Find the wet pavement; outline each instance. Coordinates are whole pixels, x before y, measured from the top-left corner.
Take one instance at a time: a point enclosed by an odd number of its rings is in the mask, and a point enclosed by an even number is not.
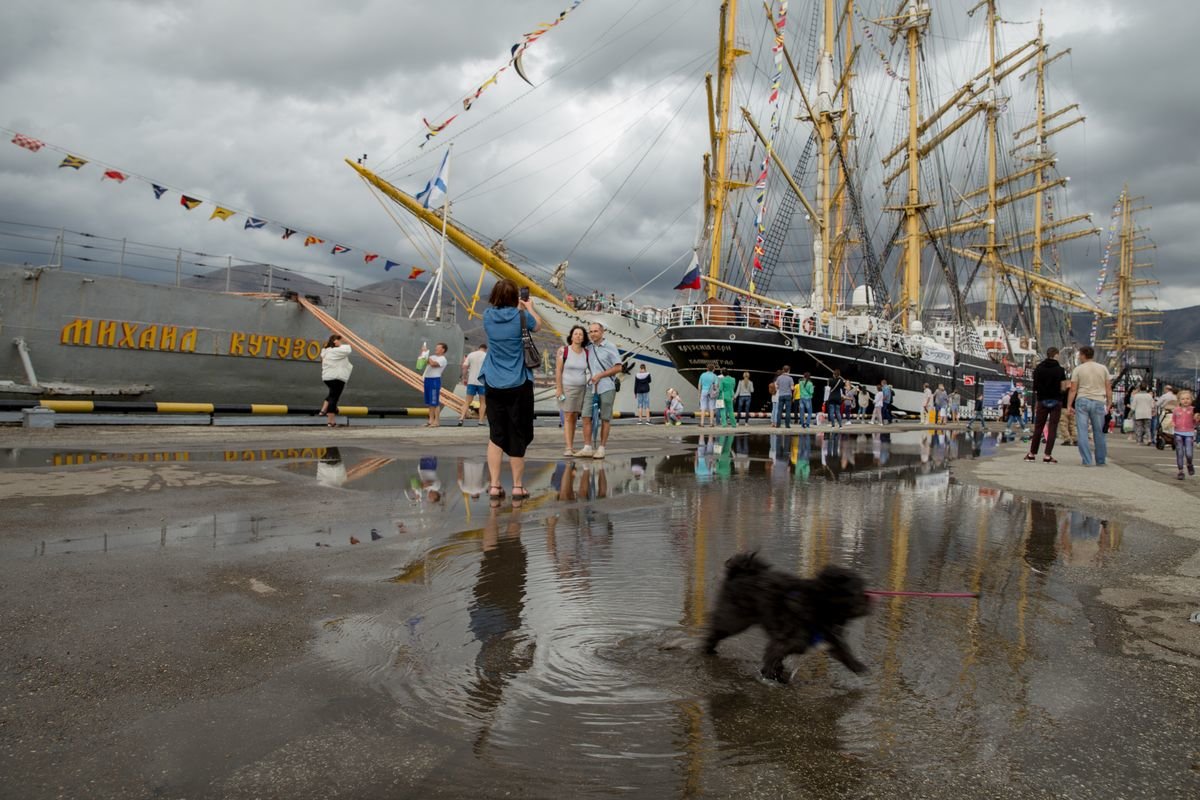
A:
[[[618,427],[605,461],[554,459],[561,445],[548,426],[526,474],[531,500],[489,504],[478,434],[334,437],[322,432],[181,434],[163,445],[163,431],[0,438],[3,705],[0,709],[0,795],[16,797],[563,797],[1195,797],[1200,790],[1200,649],[1190,637],[1200,563],[1195,534],[1138,506],[1091,502],[1088,479],[1056,495],[1050,479],[1017,468],[1022,446],[987,435],[921,431],[833,435],[706,434]],[[872,588],[979,593],[978,599],[889,598],[849,627],[849,645],[870,671],[855,676],[820,651],[789,659],[793,682],[783,688],[756,677],[764,639],[756,630],[723,642],[714,658],[696,648],[728,555],[753,549],[781,568],[808,575],[830,561],[857,569]],[[1107,476],[1135,495],[1154,497],[1148,479],[1114,465]],[[1018,495],[1004,481],[1031,484]]]

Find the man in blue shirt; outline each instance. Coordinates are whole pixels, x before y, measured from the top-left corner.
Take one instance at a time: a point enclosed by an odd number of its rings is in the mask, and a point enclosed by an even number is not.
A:
[[[710,425],[715,427],[716,423],[715,410],[716,406],[718,377],[713,370],[713,364],[707,364],[705,372],[701,374],[698,385],[700,396],[698,415],[700,427],[704,427],[706,414]]]
[[[616,388],[613,378],[622,371],[621,357],[617,348],[604,340],[605,329],[601,322],[592,322],[589,327],[589,343],[585,350],[590,375],[585,391],[583,402],[584,413],[583,426],[584,447],[573,454],[578,457],[604,458],[606,454],[606,444],[609,436]],[[593,424],[591,411],[594,405],[598,405],[600,414],[599,446],[593,451]]]

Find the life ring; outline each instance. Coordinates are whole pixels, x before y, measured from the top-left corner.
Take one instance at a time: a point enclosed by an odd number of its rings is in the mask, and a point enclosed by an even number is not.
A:
[[[807,317],[803,322],[802,327],[804,333],[810,335],[814,333],[815,329],[815,325],[814,321],[812,317]]]

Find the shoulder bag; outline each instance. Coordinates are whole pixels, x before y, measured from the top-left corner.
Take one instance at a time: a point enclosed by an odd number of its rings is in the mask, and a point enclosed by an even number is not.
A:
[[[540,367],[541,363],[541,356],[539,351],[526,324],[525,315],[525,311],[519,311],[520,316],[521,336],[524,358],[524,365],[531,370]]]

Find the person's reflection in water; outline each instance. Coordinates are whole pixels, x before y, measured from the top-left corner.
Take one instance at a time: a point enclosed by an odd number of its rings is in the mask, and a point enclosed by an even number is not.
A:
[[[890,460],[890,451],[892,440],[890,433],[884,433],[880,435],[880,447],[879,462],[881,466],[886,466]]]
[[[1058,526],[1058,509],[1050,504],[1035,500],[1030,502],[1030,530],[1025,545],[1025,561],[1034,571],[1043,574],[1047,573],[1057,560],[1056,546],[1055,542]]]
[[[973,459],[981,457],[985,435],[984,431],[969,431],[968,433],[971,437],[972,450],[971,455]]]
[[[794,475],[798,480],[807,481],[811,478],[811,458],[812,436],[808,434],[803,434],[798,437],[794,469]]]
[[[481,752],[489,737],[494,713],[501,703],[505,686],[515,677],[529,670],[534,660],[535,643],[523,630],[522,626],[526,589],[527,556],[520,538],[521,520],[519,511],[514,511],[508,519],[504,532],[500,532],[499,509],[492,508],[483,529],[482,556],[469,610],[469,630],[480,645],[475,661],[476,673],[474,682],[466,688],[470,708],[484,724],[475,742],[476,752]]]
[[[644,477],[647,466],[647,460],[645,457],[637,456],[631,458],[630,464],[631,478],[626,484],[625,489],[626,493],[641,493],[645,491],[645,481]]]
[[[335,488],[344,485],[347,481],[347,473],[338,447],[330,447],[326,452],[325,457],[317,462],[316,471],[316,480],[321,485]]]
[[[1116,549],[1115,540],[1109,521],[1090,516],[1075,510],[1060,512],[1060,534],[1059,547],[1067,564],[1098,566],[1103,564],[1108,553]]]
[[[724,435],[719,438],[715,446],[716,461],[714,467],[714,473],[720,477],[728,477],[732,475],[733,435]]]

